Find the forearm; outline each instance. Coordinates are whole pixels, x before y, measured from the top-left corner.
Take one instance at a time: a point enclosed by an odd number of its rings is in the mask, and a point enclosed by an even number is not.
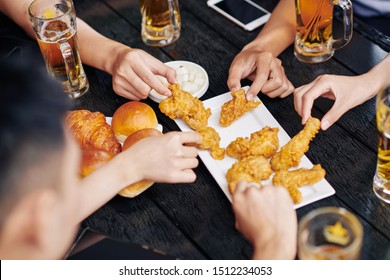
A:
[[[243,48],[245,49],[250,48],[254,48],[258,49],[262,51],[267,51],[272,53],[276,57],[282,52],[294,41],[295,35],[296,24],[295,11],[295,7],[294,0],[281,0],[275,9],[273,10],[272,15],[255,40],[254,40]]]
[[[369,98],[370,98],[376,95],[384,86],[389,85],[390,67],[390,54],[388,54],[385,58],[368,72],[367,73],[362,75],[362,78],[367,80],[368,84],[372,83]]]
[[[79,50],[81,58],[84,63],[112,74],[113,70],[113,61],[112,57],[121,52],[129,49],[129,47],[113,40],[111,40],[98,33],[78,17],[77,22]],[[10,1],[0,0],[0,11],[7,15],[9,17],[22,28],[24,29],[29,36],[35,38],[35,34],[29,19],[28,8],[32,0]]]
[[[110,200],[121,190],[129,185],[133,184],[142,180],[134,167],[133,169],[131,164],[123,164],[125,163],[135,162],[127,159],[123,161],[123,154],[119,154],[106,164],[101,167],[90,175],[81,180],[79,188],[79,192],[80,208],[76,215],[78,215],[75,220],[78,223],[86,218]]]
[[[0,0],[0,11],[6,15],[10,18],[23,29],[24,29],[27,34],[32,37],[35,38],[34,32],[31,24],[29,18],[28,12],[28,8],[30,4],[34,0],[13,0],[15,1]]]
[[[125,45],[110,39],[102,35],[96,31],[85,22],[78,18],[77,25],[78,31],[79,52],[83,63],[107,72],[111,75],[113,72],[113,61],[116,61],[112,58],[122,51],[126,51],[130,48]]]

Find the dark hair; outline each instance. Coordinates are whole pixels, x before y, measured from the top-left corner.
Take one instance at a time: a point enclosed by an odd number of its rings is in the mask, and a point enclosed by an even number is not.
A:
[[[33,166],[45,158],[47,154],[63,147],[65,141],[63,124],[65,115],[70,105],[70,101],[59,84],[48,76],[45,68],[35,66],[34,60],[30,59],[26,61],[15,60],[9,61],[0,61],[0,204],[8,198],[8,204],[13,193],[22,191],[15,189],[29,167]],[[4,217],[0,217],[0,227],[2,221]],[[0,207],[1,211],[5,210]]]

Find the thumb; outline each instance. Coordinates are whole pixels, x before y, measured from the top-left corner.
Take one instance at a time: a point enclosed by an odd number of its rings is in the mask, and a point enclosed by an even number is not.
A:
[[[332,107],[323,117],[321,121],[321,129],[324,130],[328,129],[334,123],[348,110],[344,108],[336,101]]]

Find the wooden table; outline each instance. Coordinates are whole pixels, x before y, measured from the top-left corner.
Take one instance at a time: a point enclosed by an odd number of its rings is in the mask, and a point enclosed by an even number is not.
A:
[[[85,221],[83,226],[135,244],[146,245],[181,259],[250,259],[253,247],[234,229],[234,217],[230,203],[202,162],[196,170],[197,180],[191,184],[157,184],[135,199],[114,198]],[[390,249],[390,206],[377,199],[372,190],[372,181],[377,161],[377,136],[375,116],[375,99],[370,100],[345,114],[338,122],[325,132],[320,132],[311,145],[307,156],[312,162],[321,163],[327,172],[326,178],[336,191],[335,195],[308,205],[297,210],[299,219],[313,209],[326,206],[344,207],[357,215],[364,227],[364,239],[362,259],[385,259]],[[177,43],[163,48],[151,48],[142,43],[140,32],[141,19],[137,0],[75,0],[77,15],[102,34],[132,47],[143,49],[164,62],[172,60],[186,60],[201,64],[208,73],[210,82],[209,91],[200,99],[205,100],[228,91],[226,83],[229,66],[236,54],[259,33],[259,28],[252,32],[245,31],[207,7],[206,0],[180,0],[182,23],[181,37]],[[382,59],[390,48],[390,39],[360,22],[356,22],[354,36],[348,46],[338,51],[330,61],[316,65],[304,64],[295,59],[292,46],[280,55],[287,75],[296,87],[311,81],[321,74],[329,73],[333,74],[354,75],[365,72]],[[96,69],[85,67],[91,86],[90,92],[77,101],[76,107],[100,111],[109,117],[126,100],[116,95],[112,89],[110,76]],[[290,136],[294,135],[302,128],[299,115],[294,110],[292,95],[284,99],[270,99],[261,95],[262,101]],[[165,132],[179,129],[174,122],[160,112],[156,103],[148,99],[144,101],[153,107]],[[315,104],[313,115],[320,118],[332,105],[331,101],[319,99]],[[257,2],[272,12],[277,0],[257,0]],[[3,17],[0,21],[10,27],[10,22]]]

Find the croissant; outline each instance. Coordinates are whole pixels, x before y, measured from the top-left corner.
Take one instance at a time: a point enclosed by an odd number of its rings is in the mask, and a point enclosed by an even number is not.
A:
[[[121,146],[119,142],[116,138],[111,126],[106,123],[105,117],[102,113],[98,112],[91,112],[87,110],[76,110],[68,113],[66,119],[66,123],[73,133],[74,136],[82,149],[87,149],[94,148],[99,149],[110,152],[115,155],[121,152]]]
[[[83,177],[87,176],[103,165],[114,157],[114,155],[110,152],[94,148],[89,148],[91,149],[83,149],[82,152],[81,164],[80,169],[80,173],[81,177]]]

